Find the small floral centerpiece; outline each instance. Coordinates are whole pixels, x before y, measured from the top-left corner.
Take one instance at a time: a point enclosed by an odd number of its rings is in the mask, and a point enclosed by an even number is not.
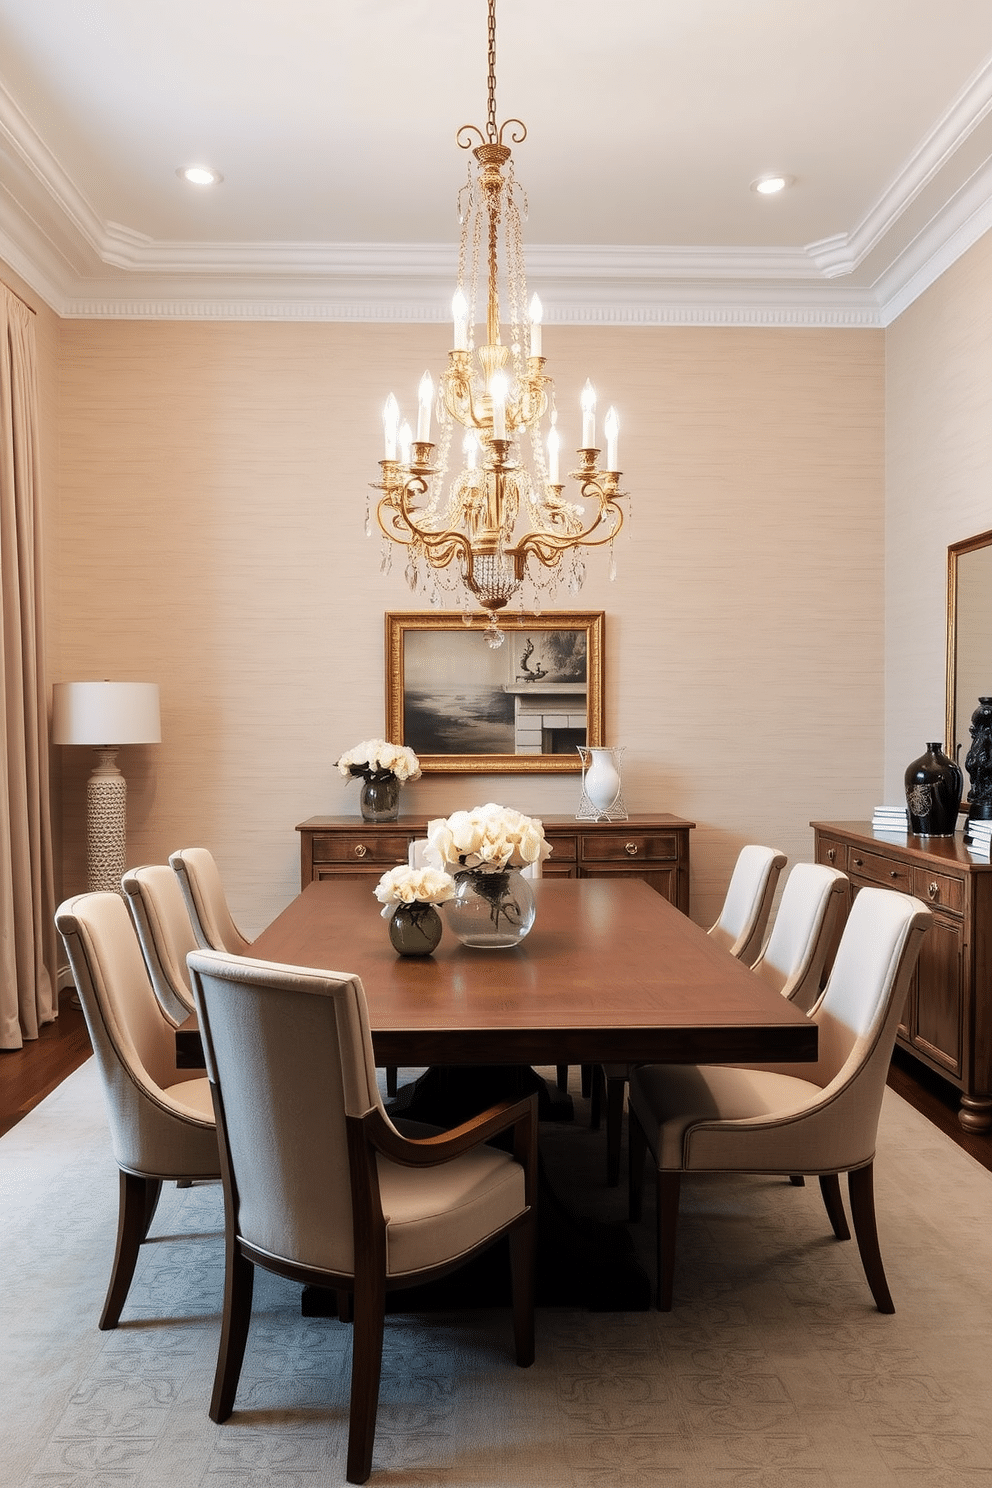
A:
[[[383,906],[382,916],[389,919],[389,935],[394,948],[402,955],[430,955],[436,947],[442,934],[442,923],[435,906],[453,898],[456,888],[454,880],[448,873],[429,867],[414,868],[399,866],[384,873],[373,892]]]
[[[453,875],[457,889],[445,912],[450,926],[464,944],[493,949],[514,946],[530,931],[535,918],[534,892],[518,870],[544,861],[550,853],[541,821],[494,803],[428,822],[426,858],[440,866],[447,867]]]
[[[412,749],[380,739],[370,739],[360,743],[340,756],[336,763],[338,769],[345,778],[362,777],[363,783],[360,800],[363,819],[369,821],[392,821],[398,817],[400,784],[421,778],[420,761]]]

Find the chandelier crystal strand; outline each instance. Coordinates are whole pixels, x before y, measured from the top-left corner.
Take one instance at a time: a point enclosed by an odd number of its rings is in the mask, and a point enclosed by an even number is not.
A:
[[[497,124],[495,0],[489,0],[486,128],[465,124],[455,134],[459,147],[472,150],[467,181],[458,196],[460,229],[456,291],[452,303],[454,336],[448,362],[435,385],[426,373],[422,381],[415,440],[391,396],[384,419],[385,445],[376,515],[387,548],[394,543],[406,548],[405,575],[411,589],[430,593],[433,604],[443,592],[454,593],[464,613],[479,605],[488,616],[486,639],[495,647],[504,637],[496,615],[512,602],[522,605],[532,591],[534,613],[564,585],[576,593],[586,574],[580,550],[608,545],[612,563],[613,543],[623,524],[615,410],[611,409],[606,422],[608,468],[601,469],[595,438],[595,396],[588,382],[583,393],[582,444],[577,453],[579,468],[568,474],[579,486],[577,501],[566,501],[559,473],[559,445],[551,381],[543,354],[541,305],[537,296],[528,301],[520,204],[526,213],[526,198],[515,177],[510,146],[526,140],[526,127],[516,118]],[[546,448],[542,422],[550,411],[551,441]],[[477,315],[483,281],[486,286],[484,322]],[[463,466],[447,482],[451,456]],[[440,431],[436,444],[431,438],[432,419]],[[501,327],[501,292],[504,300],[505,336]],[[484,326],[484,340],[477,345],[477,328]]]

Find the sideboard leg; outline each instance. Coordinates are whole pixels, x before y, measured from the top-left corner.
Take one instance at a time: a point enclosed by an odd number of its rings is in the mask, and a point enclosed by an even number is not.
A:
[[[959,1123],[964,1130],[974,1133],[986,1133],[992,1130],[992,1095],[965,1095],[961,1097],[960,1108],[958,1114]]]

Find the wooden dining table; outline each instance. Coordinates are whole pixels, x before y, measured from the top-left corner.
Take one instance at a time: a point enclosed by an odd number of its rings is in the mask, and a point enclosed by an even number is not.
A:
[[[402,957],[394,951],[368,878],[311,882],[252,944],[252,955],[265,960],[359,974],[365,988],[376,1060],[379,1065],[545,1065],[639,1062],[814,1062],[817,1052],[817,1026],[720,947],[699,927],[641,880],[601,878],[537,880],[533,885],[538,906],[533,930],[516,948],[491,950],[464,947],[448,929],[430,957]]]

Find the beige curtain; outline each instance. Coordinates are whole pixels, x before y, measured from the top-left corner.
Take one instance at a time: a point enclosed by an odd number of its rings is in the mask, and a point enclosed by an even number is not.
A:
[[[44,649],[37,378],[33,314],[22,302],[0,284],[0,1022],[0,1049],[19,1048],[24,1040],[37,1038],[40,1026],[57,1016],[53,864],[50,826],[47,709]]]

